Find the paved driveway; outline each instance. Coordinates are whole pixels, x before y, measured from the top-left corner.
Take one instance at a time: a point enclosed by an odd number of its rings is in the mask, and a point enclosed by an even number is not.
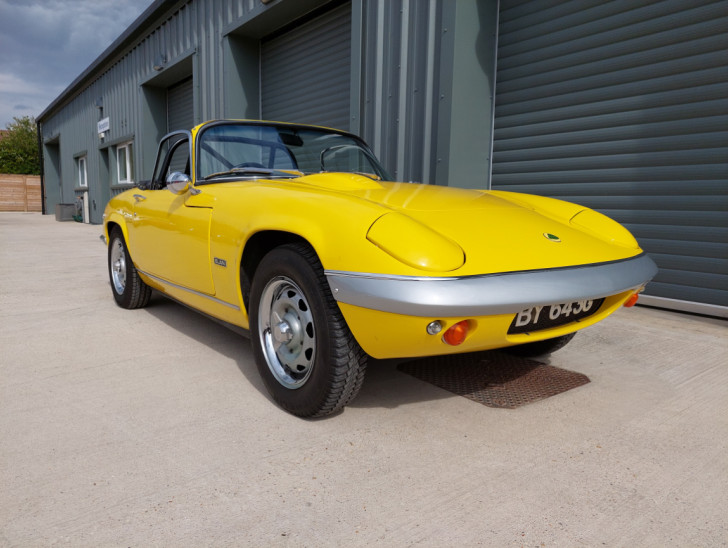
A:
[[[727,322],[645,308],[625,309],[577,336],[571,344],[550,358],[550,364],[588,375],[590,384],[515,410],[489,408],[399,372],[393,363],[373,363],[359,398],[345,412],[325,420],[305,421],[282,412],[268,399],[253,364],[248,340],[185,308],[156,295],[149,309],[128,311],[115,307],[107,280],[105,249],[99,241],[100,228],[33,214],[0,213],[0,546],[226,546],[408,546],[720,546],[728,544],[728,328]]]

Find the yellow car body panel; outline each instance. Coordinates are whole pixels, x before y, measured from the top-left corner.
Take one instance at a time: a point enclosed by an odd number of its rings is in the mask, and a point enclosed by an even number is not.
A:
[[[133,216],[129,244],[139,255],[145,257],[145,271],[152,275],[164,277],[172,266],[177,274],[176,282],[188,288],[210,295],[215,295],[211,270],[209,237],[212,212],[212,207],[197,207],[195,202],[200,201],[198,196],[180,196],[172,193],[149,190],[139,190],[134,193]]]

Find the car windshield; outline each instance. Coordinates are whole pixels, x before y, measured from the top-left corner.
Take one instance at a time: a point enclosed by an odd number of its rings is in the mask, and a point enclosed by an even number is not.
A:
[[[352,135],[324,129],[290,125],[242,123],[223,123],[203,128],[198,139],[197,172],[199,181],[216,181],[227,178],[254,177],[278,178],[298,176],[324,172],[339,172],[358,173],[379,180],[389,180],[388,175],[364,142]]]

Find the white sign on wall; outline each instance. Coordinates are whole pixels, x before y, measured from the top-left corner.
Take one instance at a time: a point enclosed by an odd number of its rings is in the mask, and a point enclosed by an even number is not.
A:
[[[110,122],[109,117],[106,117],[98,122],[97,125],[97,132],[98,134],[102,134],[108,131],[109,131],[110,126]]]

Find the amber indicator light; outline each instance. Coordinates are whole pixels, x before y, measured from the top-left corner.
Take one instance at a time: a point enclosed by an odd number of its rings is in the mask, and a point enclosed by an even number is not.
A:
[[[452,346],[456,346],[462,344],[465,340],[469,331],[469,324],[468,320],[464,320],[455,324],[448,329],[443,336],[443,341]]]

